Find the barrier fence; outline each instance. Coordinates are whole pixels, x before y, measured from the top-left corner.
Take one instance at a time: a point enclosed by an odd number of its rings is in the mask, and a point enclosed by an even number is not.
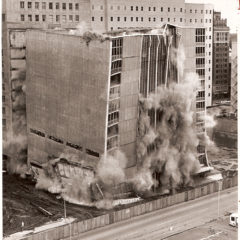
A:
[[[237,175],[231,178],[226,178],[219,182],[215,182],[209,183],[203,186],[199,187],[180,193],[168,196],[163,197],[159,199],[148,202],[142,203],[136,203],[137,205],[133,206],[120,210],[115,211],[107,214],[90,219],[85,220],[78,222],[74,222],[70,224],[58,227],[23,238],[23,240],[66,240],[71,238],[71,240],[75,240],[79,239],[79,234],[98,228],[132,218],[141,215],[154,211],[161,209],[180,203],[196,199],[218,191],[237,186],[238,181],[238,177]]]

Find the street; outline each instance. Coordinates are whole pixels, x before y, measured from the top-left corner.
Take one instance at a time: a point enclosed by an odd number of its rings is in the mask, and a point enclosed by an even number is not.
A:
[[[219,206],[219,214],[218,211],[218,193],[211,194],[196,200],[183,203],[147,214],[130,219],[126,221],[114,224],[79,235],[77,239],[86,240],[128,240],[132,239],[137,240],[142,240],[167,239],[171,236],[175,235],[174,239],[178,239],[176,234],[181,233],[185,231],[202,225],[213,220],[223,216],[229,211],[237,211],[237,187],[234,188],[225,190],[220,193]]]

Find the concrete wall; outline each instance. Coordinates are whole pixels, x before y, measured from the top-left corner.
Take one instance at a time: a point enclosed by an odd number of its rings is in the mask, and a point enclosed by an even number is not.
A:
[[[155,200],[149,202],[141,203],[137,205],[120,210],[112,212],[108,214],[104,215],[78,222],[74,222],[70,224],[62,226],[32,235],[23,239],[24,240],[28,240],[51,239],[58,240],[62,239],[66,240],[70,238],[78,240],[80,234],[91,230],[128,219],[151,212],[171,206],[180,203],[196,199],[218,191],[237,186],[237,182],[238,176],[233,177],[224,179],[222,183],[214,182],[208,184],[188,191],[165,197]]]
[[[107,89],[109,70],[109,64],[110,46],[109,41],[101,42],[97,40],[88,44],[80,37],[40,31],[28,31],[27,36],[27,57],[28,61],[27,76],[27,112],[29,152],[29,161],[36,161],[41,162],[46,161],[46,155],[53,155],[57,156],[65,150],[67,142],[81,147],[79,154],[85,158],[92,157],[86,153],[87,149],[96,152],[100,155],[104,152],[107,103]],[[32,133],[31,129],[39,131],[45,135],[42,136]],[[51,139],[52,136],[57,139]]]

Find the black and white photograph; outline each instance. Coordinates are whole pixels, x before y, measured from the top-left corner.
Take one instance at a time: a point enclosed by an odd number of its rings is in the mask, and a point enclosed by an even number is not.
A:
[[[1,0],[1,37],[2,125],[0,138],[2,143],[1,180],[1,236],[3,240],[238,240],[238,206],[240,202],[238,187],[238,96],[240,16],[240,0]]]

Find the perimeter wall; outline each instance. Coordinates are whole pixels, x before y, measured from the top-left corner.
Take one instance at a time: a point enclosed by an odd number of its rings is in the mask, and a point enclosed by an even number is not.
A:
[[[78,240],[80,236],[79,235],[85,232],[108,225],[122,221],[141,215],[181,203],[196,199],[218,191],[227,189],[232,187],[237,186],[238,181],[238,177],[237,175],[231,178],[226,178],[220,182],[212,182],[202,186],[180,193],[173,195],[162,197],[162,198],[143,203],[141,202],[136,205],[132,206],[126,206],[126,208],[121,210],[114,211],[108,214],[100,216],[94,218],[68,224],[29,236],[22,240],[45,240],[49,239],[54,240],[67,240],[71,238],[71,240]]]

